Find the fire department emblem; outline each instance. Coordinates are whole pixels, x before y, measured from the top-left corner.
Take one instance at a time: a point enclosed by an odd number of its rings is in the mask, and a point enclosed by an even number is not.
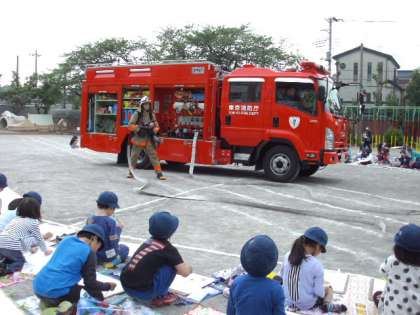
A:
[[[300,124],[300,117],[295,116],[291,116],[290,118],[289,116],[289,123],[292,129],[296,129]]]

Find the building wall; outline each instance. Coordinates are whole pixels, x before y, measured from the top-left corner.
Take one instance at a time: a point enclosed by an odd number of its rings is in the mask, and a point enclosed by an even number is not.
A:
[[[361,62],[360,50],[336,59],[338,75],[338,80],[347,83],[355,84],[353,85],[341,88],[339,93],[344,102],[349,103],[357,103],[357,94],[360,89],[360,74],[362,70],[362,83],[363,87],[370,96],[370,103],[375,103],[376,101],[375,95],[378,91],[378,87],[377,83],[374,79],[374,75],[378,76],[378,66],[381,62],[383,66],[383,81],[389,80],[393,81],[396,75],[397,68],[393,62],[387,58],[364,50],[363,53],[363,63],[361,68]],[[401,96],[400,91],[389,84],[383,86],[382,91],[382,101],[385,101],[389,94],[395,94],[399,100]],[[357,77],[354,76],[354,63],[357,63]],[[369,64],[371,64],[371,72],[369,71]],[[345,64],[344,70],[340,65]],[[367,101],[369,104],[369,97],[367,97]]]

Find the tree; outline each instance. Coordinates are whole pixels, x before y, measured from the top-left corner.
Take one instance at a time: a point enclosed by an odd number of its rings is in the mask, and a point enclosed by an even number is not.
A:
[[[21,85],[19,76],[13,70],[12,75],[12,80],[9,86],[3,87],[0,92],[0,98],[5,100],[13,106],[13,111],[17,114],[22,113],[23,109],[26,104],[30,103],[33,96],[32,78],[28,78],[24,85]]]
[[[406,99],[408,103],[407,105],[416,106],[420,106],[420,74],[419,70],[415,70],[412,75],[411,79],[407,87],[406,92]]]
[[[132,41],[121,38],[111,38],[84,45],[69,53],[64,54],[65,61],[52,71],[52,77],[56,77],[55,82],[60,85],[58,88],[62,91],[67,90],[62,96],[67,98],[75,105],[80,103],[81,89],[81,84],[84,77],[84,72],[89,64],[110,64],[122,62],[135,62],[139,59],[133,54],[144,47],[146,43],[142,40],[138,41]]]
[[[263,67],[269,67],[279,69],[285,66],[294,64],[302,58],[286,52],[284,48],[284,41],[277,45],[270,36],[260,35],[253,33],[248,25],[243,25],[239,27],[213,26],[198,27],[191,25],[180,28],[175,28],[169,27],[163,30],[157,37],[157,43],[146,45],[140,45],[144,52],[143,60],[192,59],[204,59],[215,63],[222,66],[228,70],[232,70],[245,64],[250,63]]]

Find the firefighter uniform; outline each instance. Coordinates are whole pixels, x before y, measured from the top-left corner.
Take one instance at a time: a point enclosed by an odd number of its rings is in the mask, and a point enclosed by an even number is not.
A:
[[[154,113],[150,107],[148,111],[145,110],[142,105],[146,103],[150,103],[149,99],[141,101],[141,110],[134,113],[130,119],[128,129],[132,131],[131,144],[132,144],[131,151],[131,163],[134,169],[136,165],[142,150],[144,150],[149,158],[158,178],[162,180],[167,179],[163,176],[159,158],[156,151],[156,144],[153,139],[154,133],[160,129]],[[130,171],[128,178],[129,177],[133,177]]]

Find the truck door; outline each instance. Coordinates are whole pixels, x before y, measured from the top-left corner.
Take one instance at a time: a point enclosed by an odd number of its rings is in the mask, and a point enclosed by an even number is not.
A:
[[[224,95],[222,101],[221,121],[222,125],[221,131],[222,135],[231,145],[246,146],[256,146],[261,140],[264,134],[263,118],[264,96],[263,90],[264,86],[264,78],[229,78],[227,84],[224,88]]]
[[[313,151],[319,159],[319,152],[322,147],[320,114],[317,108],[317,100],[313,80],[308,78],[288,78],[275,78],[275,101],[272,106],[272,115],[271,128],[276,129],[282,129],[295,134],[302,140],[305,145],[305,152],[307,156]]]

